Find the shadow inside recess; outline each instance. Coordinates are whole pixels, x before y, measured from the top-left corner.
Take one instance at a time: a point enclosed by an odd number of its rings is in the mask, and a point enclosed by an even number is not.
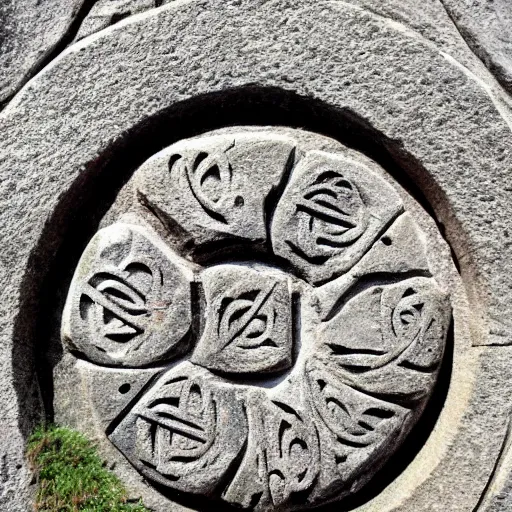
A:
[[[62,310],[73,274],[82,252],[96,231],[102,218],[132,174],[147,158],[176,141],[215,129],[233,126],[281,126],[303,129],[330,137],[374,160],[411,194],[436,221],[435,215],[421,191],[420,178],[428,175],[419,162],[404,152],[397,142],[389,139],[369,125],[364,119],[349,110],[336,108],[282,89],[249,86],[200,96],[172,106],[133,128],[86,168],[62,199],[45,228],[38,248],[34,251],[23,287],[24,294],[16,329],[19,339],[26,339],[28,343],[15,343],[13,349],[13,367],[21,369],[15,373],[15,386],[24,408],[20,412],[20,426],[25,435],[29,434],[35,420],[27,419],[27,410],[43,408],[47,421],[53,420],[53,371],[63,355],[59,333]],[[414,458],[432,431],[444,402],[450,381],[453,339],[453,330],[435,392],[419,423],[408,436],[402,447],[394,454],[379,473],[358,493],[336,506],[336,510],[350,510],[375,496],[400,474]],[[164,491],[177,502],[205,510],[211,509],[212,502]],[[33,378],[33,369],[37,376],[43,404],[34,394],[28,404],[26,390]],[[247,251],[232,256],[240,260],[246,259]],[[217,503],[216,510],[235,510]],[[434,183],[428,187],[436,193]],[[318,510],[332,510],[329,506]],[[438,222],[442,233],[444,227]]]

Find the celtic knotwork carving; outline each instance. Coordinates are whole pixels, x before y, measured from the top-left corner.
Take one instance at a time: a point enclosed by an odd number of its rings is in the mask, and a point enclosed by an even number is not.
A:
[[[320,433],[322,464],[322,474],[318,484],[309,500],[314,501],[327,498],[343,486],[343,482],[354,480],[354,488],[359,485],[356,479],[363,479],[368,470],[373,471],[381,465],[383,459],[400,441],[407,426],[411,422],[412,414],[408,408],[363,393],[344,383],[325,367],[313,363],[308,365],[307,378],[305,382],[306,392],[310,400],[314,421]],[[362,459],[369,462],[363,464]]]
[[[326,371],[313,370],[308,375],[308,379],[313,405],[318,415],[340,443],[367,446],[382,438],[382,430],[392,430],[396,428],[397,414],[396,407],[389,403],[379,401],[371,397],[362,395],[350,387],[340,383],[332,383],[332,376]]]
[[[404,398],[417,398],[427,393],[435,379],[435,373],[439,366],[450,320],[448,299],[431,278],[418,277],[404,280],[396,284],[371,287],[352,298],[336,316],[318,329],[317,347],[314,358],[323,360],[331,370],[359,389]]]
[[[111,441],[138,467],[156,481],[180,490],[208,494],[212,494],[244,445],[247,437],[246,417],[242,400],[237,392],[212,378],[207,371],[188,363],[184,364],[166,373],[128,414],[110,436]]]
[[[251,436],[243,459],[231,483],[223,496],[225,500],[240,507],[261,510],[280,509],[298,496],[308,494],[320,471],[319,434],[306,408],[298,407],[296,402],[291,404],[289,398],[282,401],[281,396],[270,400],[264,393],[248,392],[246,399],[248,417]],[[249,479],[252,486],[246,486]]]
[[[400,199],[390,186],[377,176],[373,176],[359,163],[330,154],[312,151],[298,164],[276,210],[272,225],[272,242],[274,251],[279,255],[291,260],[308,280],[314,283],[324,282],[345,272],[359,260],[402,208]]]
[[[152,385],[140,387],[107,430],[109,439],[147,479],[179,493],[189,493],[255,511],[288,510],[313,507],[340,499],[362,487],[388,459],[418,419],[432,391],[439,372],[451,319],[450,299],[430,265],[429,237],[419,228],[412,211],[404,211],[405,201],[374,162],[337,144],[337,151],[323,141],[315,150],[299,131],[232,130],[175,143],[143,164],[128,184],[137,200],[129,219],[99,231],[86,248],[73,279],[63,317],[63,338],[75,355],[98,365],[144,367],[169,364]]]
[[[369,219],[369,214],[358,190],[355,185],[340,172],[326,169],[311,182],[296,205],[296,210],[308,215],[301,220],[301,224],[306,221],[309,225],[307,230],[299,232],[297,246],[289,241],[291,247],[298,251],[300,246],[305,248],[304,252],[309,253],[309,257],[314,259],[315,245],[322,245],[337,248],[343,247],[357,240],[367,230]]]
[[[210,217],[222,223],[227,224],[227,214],[232,207],[240,206],[240,201],[232,194],[233,170],[226,153],[234,147],[234,141],[229,141],[225,146],[217,148],[215,152],[208,153],[203,151],[191,152],[184,155],[177,154],[172,156],[169,162],[169,171],[172,179],[179,180],[182,176],[186,177],[191,192],[198,203]]]
[[[207,301],[205,329],[191,360],[210,369],[231,373],[266,372],[278,370],[289,367],[292,361],[292,316],[289,278],[273,271],[252,269],[238,265],[221,265],[207,270],[201,275]]]
[[[267,237],[265,218],[265,200],[281,182],[293,160],[295,143],[290,138],[260,134],[251,136],[241,135],[235,139],[231,136],[220,136],[194,139],[179,143],[152,158],[138,170],[135,176],[135,186],[138,194],[173,232],[178,234],[176,241],[182,252],[197,254],[224,246],[227,241],[243,243],[249,241],[263,244]]]
[[[309,422],[307,417],[303,417],[290,406],[274,401],[271,408],[269,403],[262,412],[266,415],[264,421],[266,448],[268,480],[271,501],[274,506],[279,507],[287,503],[294,494],[309,490],[320,469],[320,458],[318,444],[318,433],[313,424]]]
[[[89,245],[83,255],[72,282],[63,318],[62,335],[71,348],[83,354],[89,359],[98,363],[137,366],[161,360],[186,349],[186,340],[191,328],[191,289],[192,273],[185,263],[154,235],[137,226],[118,224],[98,232]]]

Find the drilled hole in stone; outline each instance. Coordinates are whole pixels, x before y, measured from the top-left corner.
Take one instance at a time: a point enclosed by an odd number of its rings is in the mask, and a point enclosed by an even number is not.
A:
[[[129,392],[131,388],[131,385],[127,383],[124,384],[123,384],[119,387],[119,391],[121,394],[125,394]]]
[[[389,237],[385,236],[381,238],[382,243],[387,246],[390,246],[392,243],[391,239]]]

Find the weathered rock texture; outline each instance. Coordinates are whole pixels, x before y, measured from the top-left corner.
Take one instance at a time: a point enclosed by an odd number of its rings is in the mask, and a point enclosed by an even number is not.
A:
[[[67,35],[85,0],[53,0],[49,2],[42,2],[38,0],[4,0],[0,6],[0,105],[8,99],[32,76],[42,68],[57,47]]]
[[[93,435],[134,496],[141,495],[153,510],[209,510],[213,501],[270,509],[307,507],[339,499],[361,511],[499,511],[512,508],[510,439],[512,256],[510,209],[512,148],[510,100],[490,70],[506,85],[505,32],[494,38],[461,2],[416,1],[188,0],[138,10],[122,20],[112,14],[109,27],[71,45],[23,87],[0,114],[0,269],[0,473],[0,509],[30,510],[30,474],[23,455],[25,438],[44,414]],[[51,27],[35,15],[25,24],[6,23],[1,55],[9,65],[3,99],[7,98],[77,34],[93,5],[83,3],[78,14],[68,1],[62,23],[53,23],[59,4],[2,4],[7,20],[44,10]],[[85,249],[101,227],[128,225],[156,248],[142,265],[162,265],[181,282],[160,304],[144,302],[154,275],[115,259],[109,270],[113,283],[85,283],[76,268],[96,273],[102,255]],[[275,283],[281,294],[263,305],[262,314],[249,315],[261,294],[234,283],[232,302],[216,307],[223,290],[209,290],[206,278],[234,265],[248,265],[264,284]],[[211,154],[190,156],[206,131],[231,126],[249,126],[210,134],[223,140],[257,133],[262,143],[257,158],[238,153],[239,176],[220,158],[213,168]],[[326,189],[298,180],[306,196],[299,211],[279,205],[279,198],[298,199],[293,178],[315,153],[358,162],[348,178],[326,177]],[[184,155],[166,170],[189,182],[169,205],[159,183],[166,184],[160,159],[174,145],[185,144]],[[69,291],[89,290],[83,321],[61,323]],[[184,329],[166,339],[146,330],[167,325],[175,303],[192,308],[177,321]],[[256,340],[276,358],[249,358],[237,367],[235,355]],[[362,175],[378,185],[386,204],[372,207],[370,186],[351,193]],[[264,160],[269,133],[279,139],[271,153],[282,174],[272,164],[256,174],[253,164]],[[235,333],[235,347],[222,347],[207,310],[219,313],[219,331]],[[90,310],[102,328],[98,339],[85,330]],[[268,327],[273,311],[279,340],[274,348]],[[327,139],[275,126],[295,127],[331,136]],[[364,237],[369,225],[374,228],[356,252],[346,247]],[[278,245],[276,232],[304,252]],[[122,242],[112,253],[139,255]],[[184,216],[185,200],[197,200],[190,216]],[[308,231],[324,248],[318,253],[307,237]],[[235,328],[245,314],[250,320],[243,332]],[[182,436],[168,437],[179,422]],[[43,32],[51,35],[51,42],[40,43]],[[348,173],[340,162],[333,171]],[[148,340],[154,348],[139,352]],[[344,270],[328,269],[341,261]],[[133,321],[142,312],[144,324]],[[240,217],[237,208],[252,212]]]
[[[456,0],[441,0],[451,18],[470,47],[496,77],[506,90],[512,95],[512,6],[509,0],[480,0],[469,2],[463,2]]]
[[[360,489],[395,451],[419,417],[433,389],[440,368],[452,314],[448,293],[439,286],[427,260],[442,259],[413,219],[414,211],[405,213],[400,193],[384,179],[385,172],[374,162],[330,139],[292,130],[252,131],[248,129],[180,141],[149,159],[134,174],[119,199],[113,208],[122,219],[99,231],[88,244],[75,272],[63,313],[62,339],[76,357],[100,366],[93,373],[110,380],[111,366],[138,368],[143,381],[147,365],[171,365],[148,392],[141,391],[133,408],[124,406],[106,428],[98,426],[98,436],[106,435],[145,477],[174,491],[262,511],[302,509],[335,501]],[[103,426],[106,396],[100,398],[94,393],[92,408]],[[206,265],[195,277],[177,253]],[[55,386],[80,367],[59,366]],[[160,239],[146,225],[159,223],[164,238]],[[69,419],[72,415],[56,400],[60,415]],[[198,293],[197,301],[190,300],[193,280]],[[331,144],[331,152],[309,149]],[[279,257],[284,271],[271,262]],[[181,355],[190,360],[174,366]],[[141,226],[125,224],[127,217]],[[90,401],[87,391],[79,400]],[[122,394],[131,383],[118,388]]]

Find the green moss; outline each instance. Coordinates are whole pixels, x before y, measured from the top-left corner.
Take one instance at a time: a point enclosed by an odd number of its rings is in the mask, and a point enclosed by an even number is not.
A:
[[[30,438],[28,446],[28,458],[36,474],[38,485],[35,510],[42,512],[148,512],[142,504],[127,503],[126,491],[116,476],[105,467],[105,463],[100,459],[94,446],[79,433],[64,427],[51,426],[37,429]]]

